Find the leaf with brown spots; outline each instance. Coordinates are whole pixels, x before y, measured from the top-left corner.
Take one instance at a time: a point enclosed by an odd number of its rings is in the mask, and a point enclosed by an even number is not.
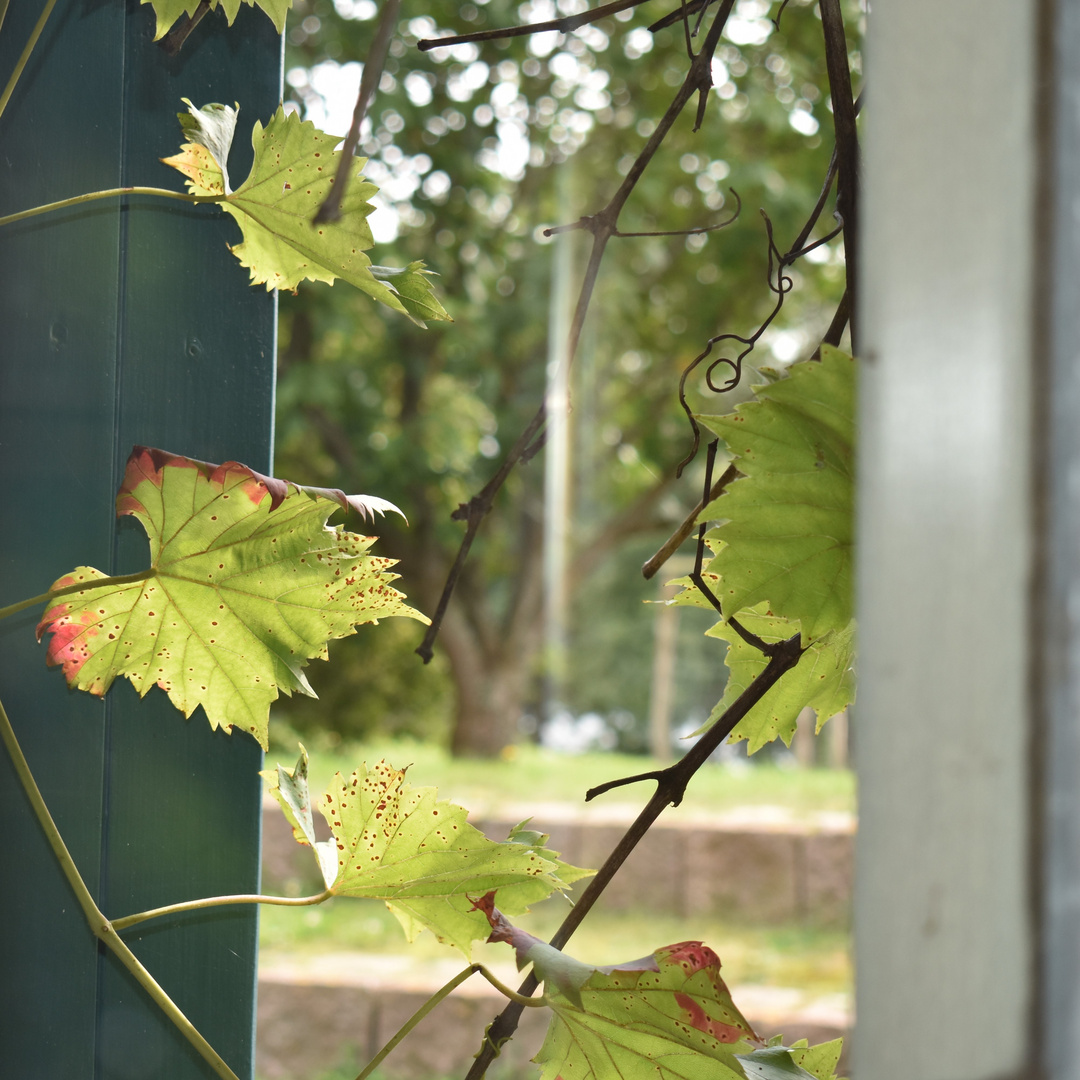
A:
[[[360,175],[365,159],[357,159],[357,172],[350,180],[338,222],[313,224],[315,214],[328,195],[341,152],[335,148],[340,141],[280,107],[265,128],[256,121],[252,136],[254,159],[251,172],[242,185],[217,204],[238,221],[244,240],[231,249],[242,265],[249,269],[252,284],[264,284],[267,289],[295,289],[303,279],[333,283],[339,277],[423,326],[425,319],[450,319],[431,289],[430,275],[419,262],[402,269],[374,268],[365,252],[374,245],[367,219],[374,209],[369,200],[379,189]],[[222,142],[219,127],[211,122],[231,110],[216,104],[197,109],[189,104],[190,118],[180,115],[187,140],[180,155],[166,161],[187,175],[189,188],[208,170],[199,148],[206,149],[227,179],[227,159],[231,138]]]
[[[80,567],[56,581],[51,591],[70,590],[50,603],[38,627],[38,638],[50,633],[46,662],[62,666],[69,685],[102,696],[117,676],[126,676],[143,696],[157,684],[187,717],[201,704],[212,727],[247,730],[266,747],[269,706],[281,691],[312,693],[302,670],[312,657],[327,657],[327,641],[353,634],[357,625],[395,614],[428,620],[405,604],[403,595],[391,587],[393,561],[367,554],[375,539],[326,525],[328,517],[340,507],[354,506],[366,514],[393,507],[381,500],[304,487],[262,475],[234,461],[218,466],[138,446],[133,450],[117,500],[117,514],[137,517],[150,538],[151,567],[143,573],[113,580],[92,567]]]
[[[484,914],[492,931],[488,941],[509,943],[515,950],[519,969],[532,962],[535,976],[544,983],[544,1001],[555,1012],[544,1043],[534,1060],[542,1066],[542,1080],[833,1080],[842,1040],[810,1048],[804,1041],[785,1048],[780,1035],[767,1042],[759,1037],[736,1006],[720,973],[721,962],[713,950],[699,941],[687,941],[659,948],[651,956],[609,966],[591,966],[571,957],[512,924],[495,905],[495,894],[491,891],[475,900],[473,906]]]
[[[646,1080],[744,1080],[738,1056],[765,1045],[738,1010],[720,974],[720,961],[709,947],[697,941],[680,943],[656,950],[654,970],[598,969],[580,988],[580,1005],[546,982],[545,993],[555,1014],[543,1046],[535,1059],[543,1067],[541,1080],[559,1077],[563,1080]]]
[[[487,937],[489,924],[469,896],[497,889],[502,902],[515,914],[592,872],[558,861],[556,853],[515,842],[494,842],[468,823],[465,809],[437,798],[435,788],[414,788],[404,783],[405,772],[382,761],[372,767],[363,766],[347,778],[339,774],[317,804],[332,829],[332,840],[324,842],[336,849],[336,870],[326,869],[327,884],[335,895],[384,899],[412,939],[421,928],[430,928],[440,939],[469,953],[473,941]],[[317,850],[324,868],[330,862]]]

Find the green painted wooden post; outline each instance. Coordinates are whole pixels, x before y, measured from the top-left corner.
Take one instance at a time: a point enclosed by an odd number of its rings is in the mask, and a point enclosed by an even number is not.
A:
[[[58,575],[82,563],[124,573],[146,564],[146,544],[134,520],[115,521],[113,499],[130,446],[139,442],[214,461],[234,459],[268,470],[271,450],[275,311],[273,296],[252,287],[226,247],[240,238],[235,224],[215,209],[141,197],[97,203],[0,228],[0,605],[44,591]],[[117,683],[104,702],[66,690],[60,672],[47,669],[33,632],[39,610],[0,622],[0,694],[71,852],[104,911],[112,917],[164,903],[257,887],[260,752],[248,737],[211,732],[200,711],[186,722],[156,689],[142,702],[127,683]],[[181,189],[181,176],[158,162],[178,148],[180,97],[242,105],[230,172],[242,179],[251,163],[250,125],[269,117],[280,96],[281,43],[267,17],[244,6],[231,30],[219,15],[208,16],[175,59],[152,43],[153,13],[131,0],[61,0],[0,124],[0,214],[100,188],[134,184]],[[0,752],[0,1072],[12,1079],[185,1080],[212,1074],[124,971],[96,946],[51,858],[4,754]],[[124,935],[134,951],[241,1077],[252,1075],[257,913],[234,908],[145,924]],[[0,82],[6,80],[42,5],[22,0],[12,5],[0,35]]]

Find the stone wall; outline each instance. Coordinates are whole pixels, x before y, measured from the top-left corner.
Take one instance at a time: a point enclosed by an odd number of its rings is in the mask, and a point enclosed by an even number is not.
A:
[[[794,923],[825,927],[847,926],[852,892],[854,818],[844,814],[819,814],[808,820],[796,820],[765,807],[762,812],[657,822],[639,844],[606,891],[603,903],[610,910],[645,908],[684,916],[715,915],[756,924],[776,925]],[[529,827],[551,832],[551,844],[570,864],[598,868],[624,833],[628,821],[608,819],[625,815],[588,816],[572,808],[550,806],[538,808]],[[296,843],[277,805],[269,802],[264,812],[263,854],[264,888],[298,894],[320,888],[312,852]],[[520,817],[499,814],[474,823],[493,839],[504,838]]]

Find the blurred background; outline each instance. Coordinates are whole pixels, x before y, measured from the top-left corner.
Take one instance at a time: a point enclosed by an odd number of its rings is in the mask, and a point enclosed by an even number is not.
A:
[[[676,478],[693,436],[677,395],[681,373],[714,334],[752,335],[773,310],[765,217],[785,252],[813,208],[829,163],[833,137],[819,15],[810,0],[737,0],[717,56],[701,129],[695,133],[692,101],[641,178],[619,221],[623,232],[675,232],[733,222],[715,231],[612,239],[576,358],[565,382],[558,363],[589,248],[587,233],[543,234],[601,209],[611,198],[684,79],[688,59],[682,24],[649,30],[678,5],[652,0],[566,34],[551,33],[417,50],[417,40],[552,19],[586,9],[583,1],[432,3],[406,7],[361,138],[366,176],[378,185],[372,261],[389,266],[424,259],[453,322],[420,328],[346,287],[307,286],[281,299],[275,474],[393,500],[409,518],[379,520],[377,553],[399,559],[400,587],[423,612],[432,614],[465,528],[449,515],[482,488],[544,399],[552,414],[545,450],[511,474],[475,542],[428,665],[415,654],[424,627],[395,619],[331,645],[332,662],[309,671],[318,699],[284,698],[275,705],[270,763],[293,763],[299,738],[312,750],[312,787],[385,754],[497,831],[530,814],[569,860],[597,866],[649,793],[623,788],[599,808],[580,804],[586,787],[678,754],[724,692],[723,642],[705,636],[714,616],[693,607],[662,607],[667,581],[690,571],[693,539],[650,581],[640,570],[702,497],[703,455]],[[777,742],[748,759],[741,744],[725,747],[654,836],[660,846],[625,868],[625,890],[602,903],[571,948],[596,963],[614,962],[681,938],[705,938],[766,1023],[820,1038],[845,1031],[850,1021],[849,901],[855,798],[845,717],[817,738],[802,724],[791,750]],[[259,1062],[263,1078],[352,1076],[394,1018],[390,994],[407,994],[439,970],[447,951],[432,940],[410,951],[384,907],[350,902],[306,911],[263,909]],[[373,0],[296,0],[286,34],[286,105],[331,134],[346,134],[379,9]],[[685,384],[690,409],[723,413],[748,396],[759,367],[779,368],[814,351],[844,291],[843,244],[835,239],[797,262],[784,306],[748,358],[740,388],[718,397],[705,386],[702,367]],[[420,1040],[413,1057],[387,1061],[387,1075],[427,1077],[454,1073],[433,1054],[460,1036],[465,1063],[497,1007],[479,991],[477,1011]],[[308,853],[293,844],[276,808],[266,814],[267,886],[298,894],[311,886]],[[853,72],[860,73],[861,4],[845,4]],[[558,899],[536,914],[533,932],[550,935],[566,909]],[[503,1075],[533,1075],[523,1055],[497,1063]],[[326,1030],[348,993],[352,1028]],[[692,883],[660,896],[648,885],[659,877]],[[715,877],[748,882],[738,896]],[[814,238],[836,226],[826,210]]]

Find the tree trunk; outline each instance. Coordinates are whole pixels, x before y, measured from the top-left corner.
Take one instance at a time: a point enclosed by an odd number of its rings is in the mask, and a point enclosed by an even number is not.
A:
[[[486,648],[461,618],[448,613],[439,639],[449,658],[456,691],[455,719],[451,741],[451,751],[455,756],[476,757],[494,757],[519,740],[519,726],[539,642],[538,629],[516,643],[517,647]]]

